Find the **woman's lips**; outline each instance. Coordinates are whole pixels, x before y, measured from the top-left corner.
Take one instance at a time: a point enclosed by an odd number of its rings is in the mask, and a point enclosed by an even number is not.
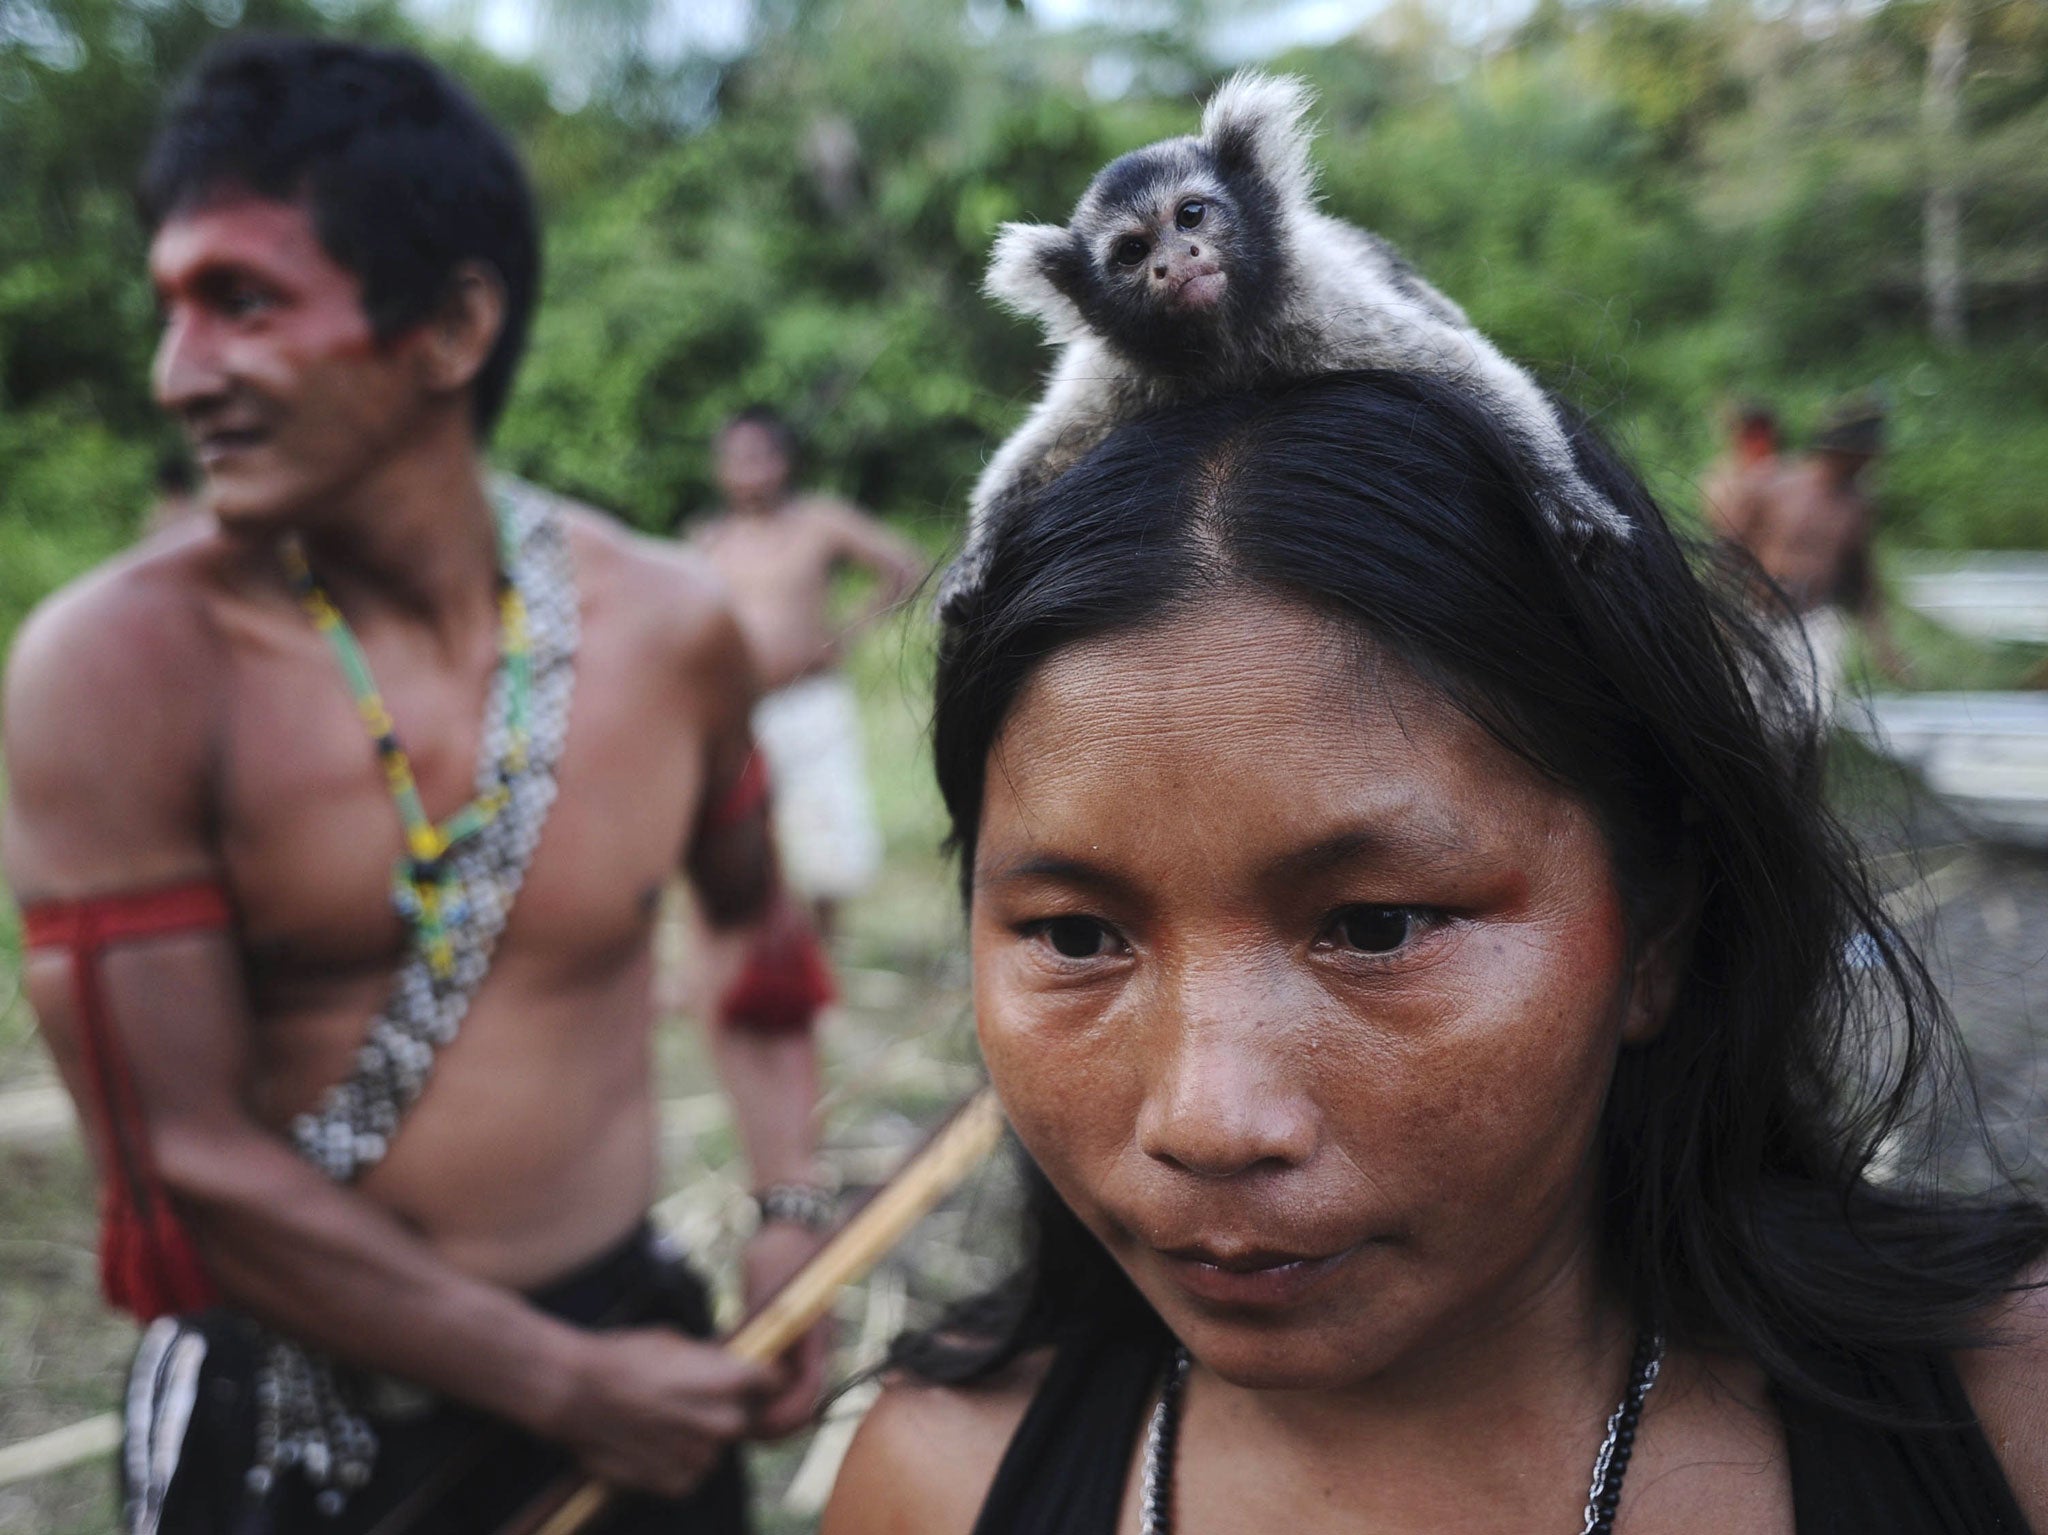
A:
[[[1183,1248],[1158,1251],[1158,1256],[1169,1277],[1191,1297],[1219,1306],[1280,1308],[1298,1302],[1345,1262],[1358,1248],[1354,1246],[1332,1254],[1317,1256],[1270,1252],[1223,1254],[1200,1248]]]

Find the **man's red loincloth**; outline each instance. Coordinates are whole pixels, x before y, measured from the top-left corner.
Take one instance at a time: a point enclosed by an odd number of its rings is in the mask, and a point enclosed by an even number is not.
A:
[[[806,928],[782,928],[760,938],[750,948],[738,975],[718,1002],[718,1020],[723,1026],[745,1032],[772,1034],[797,1032],[811,1027],[819,1011],[834,1001],[837,995],[829,961],[815,933]],[[706,829],[723,829],[764,811],[771,796],[766,762],[758,749],[752,751],[732,786],[705,814]]]

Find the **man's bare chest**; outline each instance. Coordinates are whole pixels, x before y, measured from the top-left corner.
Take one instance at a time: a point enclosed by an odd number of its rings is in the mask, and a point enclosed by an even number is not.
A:
[[[253,979],[287,987],[390,969],[406,935],[391,898],[404,842],[404,825],[375,745],[333,656],[311,633],[236,658],[215,780],[218,840],[240,913]],[[553,806],[503,941],[503,949],[571,972],[632,947],[646,932],[650,899],[681,855],[700,785],[702,745],[660,687],[598,632],[583,645]],[[463,666],[428,666],[365,647],[429,817],[443,823],[476,796],[488,687],[497,661],[488,649]]]
[[[756,523],[736,520],[724,526],[703,544],[706,553],[739,607],[809,605],[820,600],[831,579],[834,551],[807,518],[793,515]]]
[[[1768,556],[1775,556],[1776,563],[1808,575],[1817,570],[1833,570],[1861,544],[1868,531],[1864,508],[1856,501],[1811,490],[1776,507],[1764,531],[1759,554],[1768,569],[1775,568]]]

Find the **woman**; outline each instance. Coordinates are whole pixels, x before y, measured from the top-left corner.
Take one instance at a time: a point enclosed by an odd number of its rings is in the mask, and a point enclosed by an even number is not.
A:
[[[1035,1254],[1017,1283],[912,1344],[848,1457],[825,1534],[1416,1531],[2048,1531],[2048,1300],[2048,1213],[2017,1196],[1961,1202],[1870,1173],[1910,1144],[1952,1030],[1818,803],[1811,747],[1788,759],[1784,669],[1700,583],[1643,490],[1589,437],[1579,452],[1635,531],[1627,542],[1574,550],[1546,529],[1529,476],[1496,423],[1445,384],[1359,373],[1176,413],[1125,429],[1057,483],[996,544],[985,583],[948,611],[935,742],[969,905],[978,1027],[989,1070],[1034,1167]]]

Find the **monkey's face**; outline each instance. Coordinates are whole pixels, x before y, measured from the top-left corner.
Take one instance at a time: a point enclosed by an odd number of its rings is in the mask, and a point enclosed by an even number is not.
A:
[[[1220,353],[1239,350],[1273,299],[1278,269],[1279,211],[1271,194],[1255,177],[1228,175],[1199,140],[1181,138],[1127,154],[1105,167],[1085,194],[1067,230],[1068,240],[1044,275],[1074,302],[1090,329],[1148,367],[1177,371],[1211,369]]]
[[[1240,198],[1193,147],[1177,143],[1128,156],[1106,168],[1083,202],[1070,229],[1086,263],[1087,279],[1074,298],[1091,326],[1148,366],[1177,370],[1203,366],[1240,326],[1257,286],[1259,240]]]
[[[1166,189],[1143,208],[1127,210],[1127,217],[1105,234],[1097,260],[1107,286],[1124,292],[1148,307],[1192,317],[1218,310],[1231,282],[1225,261],[1233,212],[1221,191],[1196,184]]]
[[[1199,179],[1153,186],[1141,198],[1125,200],[1104,219],[1091,250],[1101,289],[1119,310],[1199,322],[1219,316],[1230,288],[1235,211],[1226,192]]]

